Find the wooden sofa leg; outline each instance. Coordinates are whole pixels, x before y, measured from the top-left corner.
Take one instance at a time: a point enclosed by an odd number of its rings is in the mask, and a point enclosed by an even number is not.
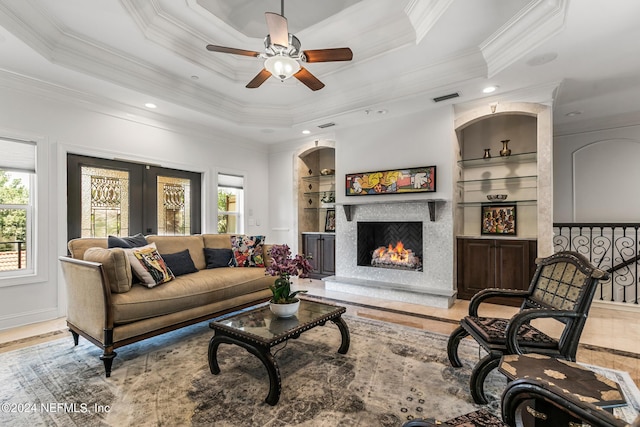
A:
[[[117,355],[117,353],[112,350],[107,350],[106,348],[104,354],[99,358],[103,361],[105,370],[105,374],[107,378],[111,376],[111,373],[113,360]]]
[[[78,346],[79,342],[79,334],[76,332],[72,330],[69,331],[71,332],[74,342],[74,346]]]

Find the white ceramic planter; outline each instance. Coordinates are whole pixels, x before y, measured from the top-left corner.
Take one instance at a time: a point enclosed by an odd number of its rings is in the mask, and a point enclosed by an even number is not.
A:
[[[295,303],[281,304],[270,303],[270,309],[274,315],[280,318],[286,318],[294,316],[298,311],[300,303],[300,300],[297,300]]]

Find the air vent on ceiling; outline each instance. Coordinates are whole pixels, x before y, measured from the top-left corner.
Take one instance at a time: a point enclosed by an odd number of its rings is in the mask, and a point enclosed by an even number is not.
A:
[[[454,92],[454,93],[449,94],[433,98],[434,103],[435,102],[439,102],[454,98],[455,98],[460,96],[458,92]]]
[[[321,125],[318,125],[317,127],[322,129],[330,127],[335,126],[335,123],[331,122],[326,123]]]

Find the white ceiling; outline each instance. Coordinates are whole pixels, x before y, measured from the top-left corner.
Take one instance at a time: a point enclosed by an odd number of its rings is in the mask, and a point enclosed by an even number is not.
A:
[[[281,13],[281,0],[1,0],[0,5],[0,83],[16,85],[77,102],[89,103],[112,114],[125,114],[145,120],[158,120],[248,141],[270,143],[300,139],[303,128],[311,130],[311,137],[325,132],[317,126],[332,121],[337,127],[365,123],[385,111],[388,117],[436,107],[432,98],[458,91],[460,97],[439,104],[473,105],[517,99],[525,95],[554,91],[554,122],[557,129],[584,128],[615,116],[621,121],[640,116],[640,24],[640,1],[620,0],[609,3],[592,0],[287,0],[283,8],[291,32],[299,38],[303,49],[350,47],[354,55],[352,62],[312,63],[304,66],[327,86],[315,93],[293,78],[283,82],[271,78],[256,90],[244,87],[263,67],[261,59],[206,51],[207,43],[263,52],[266,32],[265,11]],[[481,89],[489,84],[500,85],[494,94],[484,95]],[[159,107],[151,112],[143,105],[153,101]]]

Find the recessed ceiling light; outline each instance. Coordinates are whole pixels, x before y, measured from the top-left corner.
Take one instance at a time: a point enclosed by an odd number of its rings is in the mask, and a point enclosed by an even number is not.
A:
[[[569,117],[573,117],[582,114],[582,111],[571,111],[573,112],[566,113],[565,116]]]
[[[154,109],[158,107],[153,103],[145,103],[145,107],[152,109]]]
[[[302,131],[302,135],[303,134],[307,135],[311,133],[311,131],[306,129]]]
[[[481,91],[486,94],[495,92],[498,88],[498,86],[487,86]]]

